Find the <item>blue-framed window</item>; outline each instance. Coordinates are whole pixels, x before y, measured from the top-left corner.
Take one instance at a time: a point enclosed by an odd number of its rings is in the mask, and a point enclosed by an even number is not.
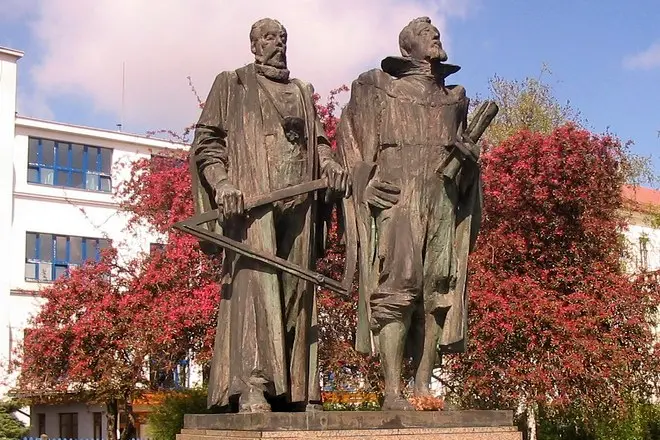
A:
[[[26,237],[25,279],[32,281],[52,281],[66,274],[69,269],[76,267],[88,260],[98,261],[100,257],[100,251],[108,247],[111,243],[105,239],[27,232]]]
[[[160,362],[155,359],[150,359],[150,385],[152,389],[157,390],[176,389],[187,388],[189,381],[189,363],[188,359],[181,360],[173,365],[166,367],[164,362]]]
[[[33,183],[95,191],[111,192],[111,185],[112,149],[40,138],[30,137],[28,148],[28,182]]]

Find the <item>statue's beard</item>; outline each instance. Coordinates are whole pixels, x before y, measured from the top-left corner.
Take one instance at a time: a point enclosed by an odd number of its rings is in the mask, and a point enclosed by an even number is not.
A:
[[[255,60],[257,64],[273,67],[279,69],[287,69],[287,61],[285,52],[281,50],[277,49],[268,53],[264,53],[255,56]]]
[[[258,73],[270,79],[277,81],[288,81],[290,72],[287,68],[286,60],[286,56],[284,52],[279,50],[275,50],[267,54],[255,55],[255,65]]]
[[[448,56],[445,50],[438,46],[433,45],[435,46],[432,46],[429,52],[428,60],[432,62],[437,61],[442,62],[447,61],[448,57]]]

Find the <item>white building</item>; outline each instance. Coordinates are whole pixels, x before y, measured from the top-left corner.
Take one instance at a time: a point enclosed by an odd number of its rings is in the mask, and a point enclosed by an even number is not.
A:
[[[628,225],[625,234],[628,244],[628,253],[625,257],[627,268],[631,273],[648,272],[652,273],[660,270],[660,191],[644,187],[624,186],[623,194]]]
[[[17,64],[23,53],[0,47],[0,249],[4,249],[0,258],[0,399],[15,385],[16,372],[10,370],[10,362],[28,321],[40,308],[39,290],[65,272],[67,268],[98,257],[97,251],[111,241],[124,244],[130,236],[126,230],[127,218],[118,211],[118,205],[113,196],[113,189],[127,175],[115,166],[124,161],[148,157],[168,149],[183,147],[172,142],[111,131],[76,126],[16,116]],[[104,407],[79,404],[40,406],[32,407],[30,435],[36,437],[44,433],[52,437],[107,438]],[[121,250],[126,258],[139,252],[149,252],[150,244],[159,240],[145,232]]]

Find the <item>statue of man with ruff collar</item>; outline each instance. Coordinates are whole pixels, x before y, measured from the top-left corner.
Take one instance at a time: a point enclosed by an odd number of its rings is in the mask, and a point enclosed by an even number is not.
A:
[[[398,38],[402,57],[388,57],[382,61],[381,68],[364,72],[352,84],[350,101],[344,109],[338,129],[338,149],[346,167],[352,171],[353,198],[346,201],[354,209],[359,242],[360,298],[356,346],[360,352],[379,352],[385,380],[385,396],[383,409],[412,410],[411,406],[402,395],[401,372],[404,358],[411,357],[415,368],[414,393],[418,396],[428,395],[433,371],[439,364],[441,352],[464,352],[467,332],[467,258],[474,245],[480,224],[481,190],[477,147],[467,134],[468,97],[462,85],[446,85],[446,78],[459,70],[458,66],[446,64],[447,55],[441,43],[439,31],[427,16],[412,20],[401,32]]]

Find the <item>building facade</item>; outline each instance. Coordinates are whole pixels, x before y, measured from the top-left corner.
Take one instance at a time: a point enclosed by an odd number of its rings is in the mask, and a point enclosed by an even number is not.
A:
[[[88,260],[98,260],[100,251],[111,243],[117,246],[120,257],[130,258],[141,252],[149,253],[151,244],[159,243],[159,238],[143,230],[135,236],[127,231],[127,217],[118,210],[118,203],[113,194],[118,185],[129,176],[126,163],[186,146],[167,141],[113,131],[83,127],[23,117],[16,114],[17,65],[23,53],[0,47],[0,243],[2,266],[0,273],[0,399],[15,386],[17,373],[11,366],[29,319],[38,312],[42,302],[39,291],[70,269]],[[107,438],[105,407],[73,401],[69,404],[37,405],[23,411],[30,416],[31,436],[37,437],[44,433],[53,438]],[[199,381],[194,371],[187,375],[189,382]],[[146,430],[138,433],[146,437]]]
[[[632,273],[653,272],[660,270],[660,191],[649,188],[634,186],[623,186],[623,196],[627,226],[625,233],[628,251],[624,258],[628,271]]]

